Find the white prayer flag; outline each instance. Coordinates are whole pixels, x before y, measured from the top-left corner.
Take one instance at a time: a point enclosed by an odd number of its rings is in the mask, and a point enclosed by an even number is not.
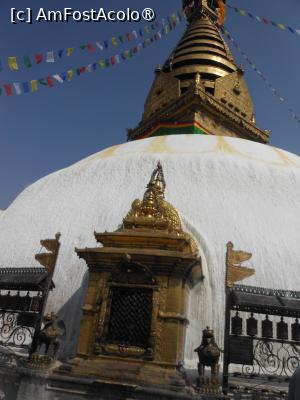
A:
[[[22,94],[22,90],[21,85],[20,83],[15,83],[17,82],[13,83],[13,85],[15,89],[17,95],[18,95]]]
[[[49,63],[54,63],[55,61],[54,56],[54,52],[52,51],[48,51],[46,55],[46,62]]]
[[[55,79],[60,83],[63,83],[64,81],[60,76],[59,74],[54,74],[53,77]]]
[[[104,48],[101,44],[100,42],[97,42],[95,43],[98,48],[102,51]]]

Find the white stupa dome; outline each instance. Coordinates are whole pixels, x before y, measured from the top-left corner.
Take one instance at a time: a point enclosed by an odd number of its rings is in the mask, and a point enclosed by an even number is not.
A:
[[[87,268],[84,262],[77,257],[74,248],[96,247],[93,232],[113,231],[119,226],[135,198],[142,198],[147,183],[158,160],[162,163],[167,184],[166,198],[179,212],[185,227],[196,239],[201,250],[205,279],[194,288],[191,295],[188,316],[190,324],[187,330],[186,355],[186,365],[192,367],[193,349],[198,346],[202,329],[207,325],[214,328],[220,341],[224,311],[225,254],[227,241],[232,241],[237,249],[248,251],[253,254],[250,265],[256,269],[256,275],[247,280],[247,284],[277,288],[299,290],[300,284],[299,264],[300,256],[300,157],[273,147],[235,138],[200,135],[174,135],[135,141],[112,147],[91,156],[67,168],[49,175],[26,188],[0,217],[0,267],[27,267],[39,264],[34,260],[34,254],[38,252],[40,239],[54,237],[56,232],[61,232],[61,246],[54,277],[56,287],[49,298],[48,309],[58,313],[67,325],[66,353],[74,351],[77,338],[81,307],[85,297]]]

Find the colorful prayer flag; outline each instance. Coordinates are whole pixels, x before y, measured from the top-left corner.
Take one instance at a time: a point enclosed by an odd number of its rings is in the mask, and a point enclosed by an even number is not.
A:
[[[29,82],[23,82],[23,87],[24,93],[26,93],[30,92],[30,89]]]
[[[87,48],[89,52],[94,52],[95,50],[95,48],[93,44],[92,43],[88,43],[90,44],[87,44]]]
[[[24,82],[22,83],[23,87],[24,93],[26,93],[30,92],[29,83],[30,82]]]
[[[47,79],[47,83],[49,87],[54,87],[54,83],[52,77],[51,76],[47,76],[46,81]]]
[[[71,81],[73,77],[73,70],[68,70],[67,73],[67,77],[68,81]]]
[[[52,51],[48,51],[46,54],[46,62],[49,63],[54,63],[55,61],[54,56],[54,52]]]
[[[64,82],[60,75],[59,74],[55,74],[54,73],[53,78],[59,82],[59,83],[63,83]]]
[[[9,68],[13,71],[18,70],[19,68],[17,61],[17,58],[15,57],[8,57],[8,64]]]
[[[32,67],[31,61],[29,57],[30,56],[25,55],[23,58],[24,64],[26,68],[28,68]]]
[[[63,80],[64,83],[67,79],[67,73],[66,72],[62,72],[60,75],[62,80]]]
[[[12,88],[10,84],[5,84],[4,86],[7,96],[12,96],[13,92],[12,93]]]
[[[118,43],[116,37],[113,37],[111,40],[112,44],[116,47],[118,46]]]
[[[96,42],[96,46],[102,51],[104,48],[100,42]]]
[[[104,60],[99,60],[99,64],[102,69],[105,68],[106,65]]]
[[[38,84],[37,80],[31,80],[30,84],[31,86],[31,91],[34,92],[38,90]]]
[[[48,84],[46,79],[44,78],[42,78],[38,80],[38,83],[43,84],[41,85],[47,86]]]
[[[21,95],[22,94],[22,90],[21,85],[20,83],[14,82],[13,85],[15,89],[17,95]]]
[[[67,52],[66,53],[68,57],[72,55],[74,51],[74,48],[67,48]]]
[[[43,59],[43,55],[41,53],[37,53],[35,56],[36,65],[37,64],[38,64],[42,63]]]

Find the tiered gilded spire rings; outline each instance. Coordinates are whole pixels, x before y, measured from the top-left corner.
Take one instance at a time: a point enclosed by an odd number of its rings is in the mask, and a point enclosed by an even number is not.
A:
[[[189,87],[195,78],[196,74],[200,73],[203,84],[207,91],[213,94],[216,79],[223,77],[237,70],[237,67],[234,62],[233,57],[228,47],[222,37],[215,23],[204,8],[201,14],[194,18],[192,18],[185,33],[176,48],[163,67],[163,71],[168,72],[173,71],[173,75],[180,80],[182,89]]]
[[[142,120],[136,128],[128,131],[128,139],[133,140],[156,136],[183,134],[201,134],[221,136],[230,136],[252,140],[264,143],[268,142],[270,132],[259,129],[256,124],[252,99],[245,82],[243,68],[236,65],[230,51],[219,30],[219,23],[223,19],[225,11],[223,8],[225,0],[183,0],[183,8],[188,20],[188,26],[182,38],[163,66],[155,69],[155,79],[145,104]]]

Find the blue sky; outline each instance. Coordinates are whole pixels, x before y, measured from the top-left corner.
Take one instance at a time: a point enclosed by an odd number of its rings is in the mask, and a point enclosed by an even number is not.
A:
[[[5,209],[25,187],[47,174],[67,166],[106,147],[126,141],[126,128],[135,127],[141,116],[144,102],[154,77],[153,72],[157,64],[162,64],[176,44],[186,27],[183,22],[177,29],[130,60],[116,67],[80,76],[69,83],[51,88],[42,88],[36,93],[10,97],[0,96],[0,119],[1,123],[0,144],[0,208]],[[237,62],[244,65],[248,85],[254,101],[258,125],[262,128],[272,130],[271,144],[300,155],[300,124],[291,118],[287,108],[292,107],[300,115],[299,77],[300,65],[300,37],[240,16],[229,9],[227,17],[226,26],[244,50],[286,100],[285,104],[279,101],[233,49]],[[146,22],[136,23],[39,23],[14,25],[10,23],[10,7],[21,9],[27,7],[60,10],[63,6],[79,10],[103,7],[110,9],[122,9],[126,7],[141,10],[145,7],[152,7],[156,11],[158,20],[181,8],[181,0],[105,0],[101,1],[91,0],[0,0],[0,55],[3,61],[8,56],[32,55],[38,52],[62,49],[109,38],[144,26]],[[230,4],[275,21],[300,29],[300,0],[230,0]],[[60,72],[98,61],[100,52],[90,54],[78,50],[73,56],[53,64],[43,64],[11,73],[6,67],[0,74],[2,84],[15,81],[21,82]],[[127,44],[117,50],[106,51],[107,57],[132,46]]]

